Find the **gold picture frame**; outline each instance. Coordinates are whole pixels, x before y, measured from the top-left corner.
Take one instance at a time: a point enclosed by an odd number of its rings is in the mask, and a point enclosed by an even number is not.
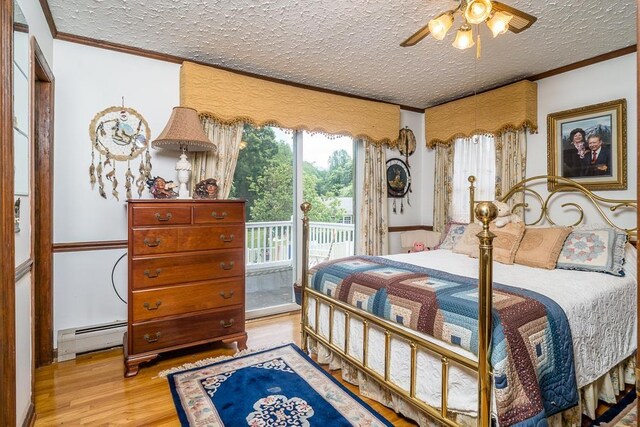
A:
[[[592,191],[603,190],[627,190],[627,121],[626,98],[554,113],[547,116],[547,131],[548,175],[570,178]],[[548,186],[549,191],[554,191],[560,184],[550,180]]]

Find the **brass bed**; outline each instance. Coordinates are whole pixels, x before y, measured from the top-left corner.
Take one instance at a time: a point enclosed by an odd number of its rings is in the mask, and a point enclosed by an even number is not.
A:
[[[330,297],[309,287],[309,212],[312,206],[306,202],[301,205],[303,214],[302,301],[301,332],[303,349],[309,352],[309,340],[321,344],[344,360],[372,378],[385,388],[395,393],[420,412],[424,413],[443,425],[456,426],[460,425],[450,417],[447,400],[448,390],[448,372],[452,363],[478,373],[478,425],[485,427],[491,425],[492,397],[492,374],[489,358],[492,335],[493,239],[495,235],[489,231],[489,224],[497,215],[497,208],[492,202],[474,200],[474,177],[469,177],[470,215],[482,223],[482,230],[478,235],[480,242],[479,247],[478,360],[467,357],[372,314]],[[625,231],[631,240],[636,241],[638,227],[626,228],[616,225],[618,218],[612,218],[625,210],[631,211],[635,217],[638,203],[634,200],[611,199],[598,196],[573,180],[555,176],[537,176],[520,181],[498,200],[506,203],[518,194],[521,201],[513,203],[512,212],[518,209],[530,209],[529,205],[533,200],[539,205],[539,215],[525,225],[558,224],[553,218],[558,209],[571,210],[579,216],[571,225],[583,223],[585,219],[584,203],[591,205],[590,211],[613,228]],[[418,373],[417,362],[419,349],[431,352],[440,358],[441,392],[441,401],[439,409],[416,397],[416,386]],[[410,381],[408,390],[390,381],[390,351],[392,339],[404,340],[410,347]],[[369,365],[368,337],[372,327],[384,333],[384,374],[379,373]],[[363,327],[362,360],[349,353],[350,319],[359,319]],[[334,316],[337,311],[344,317],[344,345],[337,345],[332,338],[334,334]],[[329,325],[328,338],[319,333],[320,303],[329,307]],[[538,187],[552,188],[546,196],[540,192]],[[310,318],[309,309],[313,307],[315,319]],[[559,207],[553,203],[560,198],[564,199]]]

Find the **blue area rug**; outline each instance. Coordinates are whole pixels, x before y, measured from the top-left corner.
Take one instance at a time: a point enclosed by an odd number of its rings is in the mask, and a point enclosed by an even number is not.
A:
[[[167,375],[179,418],[183,426],[213,426],[220,427],[249,426],[253,427],[282,426],[316,426],[329,427],[352,426],[392,426],[381,415],[344,387],[292,343],[282,346],[229,359],[209,365]]]

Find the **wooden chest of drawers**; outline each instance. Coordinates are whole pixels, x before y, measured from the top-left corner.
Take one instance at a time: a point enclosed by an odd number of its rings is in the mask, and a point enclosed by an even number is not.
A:
[[[129,273],[128,282],[128,330],[125,336],[125,377],[137,375],[141,363],[151,361],[163,352],[214,341],[237,342],[239,350],[246,348],[245,315],[245,236],[244,201],[218,200],[211,201],[191,200],[130,200],[128,206],[128,221],[129,225],[128,248]]]

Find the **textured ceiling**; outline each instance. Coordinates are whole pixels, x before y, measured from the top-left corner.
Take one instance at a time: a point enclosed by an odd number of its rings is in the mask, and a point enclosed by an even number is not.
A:
[[[449,0],[103,0],[48,0],[58,31],[193,59],[230,68],[415,107],[424,107],[456,97],[559,67],[632,45],[636,43],[636,0],[553,0],[547,1],[507,0],[503,2],[538,17],[538,22],[521,34],[508,33],[493,39],[486,26],[482,33],[482,58],[475,62],[475,49],[460,51],[452,47],[454,30],[442,42],[429,37],[413,47],[403,48],[398,45],[434,16],[458,3]],[[460,25],[458,19],[452,30]]]

